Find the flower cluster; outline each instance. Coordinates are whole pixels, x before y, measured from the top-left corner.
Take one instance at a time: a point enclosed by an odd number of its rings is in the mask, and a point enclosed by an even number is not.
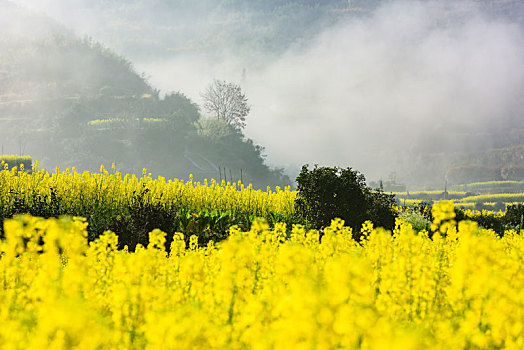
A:
[[[179,216],[191,215],[214,210],[219,215],[231,217],[231,221],[251,222],[254,217],[264,217],[273,223],[277,221],[291,222],[295,212],[294,205],[297,191],[291,191],[289,187],[272,189],[268,187],[265,191],[255,189],[251,186],[240,183],[218,182],[214,180],[198,182],[175,179],[171,180],[161,177],[155,179],[144,169],[142,176],[128,175],[124,176],[113,167],[108,170],[102,165],[99,173],[89,172],[80,173],[73,168],[61,172],[58,167],[54,173],[38,169],[35,163],[31,173],[19,171],[15,168],[8,170],[0,170],[0,218],[8,218],[18,213],[31,213],[39,216],[56,217],[64,214],[89,217],[90,233],[100,227],[107,229],[109,223],[117,221],[123,217],[133,215],[133,210],[152,207],[165,213],[179,212]]]
[[[165,233],[158,230],[151,232],[148,246],[137,245],[135,252],[118,249],[118,235],[108,231],[91,243],[87,242],[85,220],[79,218],[43,219],[23,215],[5,222],[5,237],[0,244],[0,342],[5,349],[119,349],[253,348],[264,349],[320,348],[405,349],[432,348],[522,348],[524,344],[524,237],[511,230],[502,238],[469,222],[454,223],[448,204],[442,204],[434,215],[447,226],[447,235],[416,232],[407,221],[399,219],[393,233],[364,223],[362,242],[353,241],[351,229],[338,219],[322,232],[308,231],[296,224],[287,235],[285,224],[276,225],[272,231],[264,221],[255,221],[248,232],[233,227],[227,240],[200,248],[192,236],[187,245],[182,234],[175,234],[169,253],[165,251]]]

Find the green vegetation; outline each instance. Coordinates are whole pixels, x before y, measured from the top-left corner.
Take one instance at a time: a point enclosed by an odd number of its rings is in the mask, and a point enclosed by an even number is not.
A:
[[[413,229],[418,232],[425,230],[429,232],[431,224],[431,217],[427,216],[420,212],[416,210],[409,208],[405,208],[407,209],[401,211],[398,216],[406,220],[409,224],[411,224]]]
[[[497,192],[502,193],[509,192],[507,193],[524,192],[524,181],[514,181],[509,180],[505,181],[494,181],[478,182],[453,186],[457,189],[462,189],[468,192],[489,193],[493,193]]]
[[[510,194],[512,193],[502,193],[498,194],[491,194],[471,196],[465,197],[461,199],[458,203],[465,202],[483,202],[481,203],[488,202],[524,202],[524,193]]]
[[[139,174],[144,165],[156,175],[185,178],[192,172],[196,179],[211,177],[233,180],[242,179],[260,188],[270,185],[288,185],[292,181],[279,169],[271,169],[264,162],[264,149],[245,137],[243,133],[218,123],[202,119],[198,107],[181,93],[172,93],[162,97],[143,75],[137,73],[130,61],[90,38],[78,38],[70,31],[48,17],[13,6],[10,2],[2,1],[0,5],[5,32],[0,40],[0,141],[10,153],[26,153],[41,161],[42,166],[53,169],[55,165],[75,166],[82,170],[96,170],[100,163],[116,163],[119,170]],[[369,14],[372,9],[387,1],[286,1],[208,0],[196,2],[184,0],[167,1],[121,0],[109,2],[97,0],[78,5],[81,12],[102,14],[96,37],[105,37],[118,51],[135,58],[178,58],[203,54],[214,59],[227,57],[231,52],[238,53],[239,72],[242,62],[249,62],[249,67],[259,67],[289,50],[300,51],[325,29],[342,21]],[[524,163],[521,158],[523,129],[515,126],[510,133],[505,130],[486,134],[452,125],[421,131],[420,143],[413,146],[406,169],[410,182],[420,179],[422,185],[441,183],[448,172],[450,185],[483,180],[522,180],[524,172]],[[483,1],[483,7],[495,13],[502,9],[517,9],[503,13],[520,13],[517,2]],[[385,181],[375,187],[388,191],[404,191],[403,184]],[[460,152],[448,148],[458,137],[465,143]],[[491,147],[478,148],[478,139]],[[472,188],[465,192],[483,192]]]
[[[176,232],[182,232],[188,237],[192,234],[196,234],[203,245],[210,240],[221,240],[226,236],[229,228],[235,225],[248,229],[255,218],[264,218],[271,226],[278,222],[294,223],[294,201],[296,193],[289,188],[261,191],[239,183],[229,184],[212,181],[201,183],[192,181],[168,180],[162,177],[154,179],[145,170],[140,178],[129,175],[124,176],[113,167],[108,171],[102,166],[99,173],[87,172],[78,173],[74,168],[61,172],[57,169],[53,174],[41,169],[30,173],[12,170],[0,170],[0,237],[3,230],[3,219],[26,213],[43,217],[58,217],[64,215],[84,217],[88,223],[89,240],[93,240],[107,230],[119,233],[120,248],[127,244],[131,250],[139,243],[147,246],[148,232],[157,228],[169,233],[170,237]]]
[[[143,75],[137,74],[131,62],[89,38],[79,39],[47,18],[43,25],[50,30],[34,38],[21,37],[9,32],[0,39],[2,58],[0,62],[0,141],[7,152],[30,154],[39,161],[42,167],[52,169],[59,165],[65,168],[74,166],[79,170],[97,171],[101,164],[115,163],[118,171],[140,175],[145,166],[153,174],[173,178],[188,178],[191,173],[196,181],[211,178],[233,181],[242,180],[259,188],[291,185],[291,180],[279,169],[272,169],[264,163],[264,149],[245,137],[239,128],[209,121],[201,117],[199,107],[182,93],[173,92],[161,97],[158,91],[152,88]],[[28,11],[16,8],[8,10],[13,24],[22,20]]]
[[[118,1],[110,1],[95,0],[86,6],[86,10],[106,19],[98,30],[101,36],[110,36],[112,44],[127,55],[142,59],[165,57],[190,53],[201,53],[219,59],[225,48],[231,52],[242,52],[243,58],[260,61],[259,54],[270,55],[280,54],[292,47],[300,46],[312,39],[324,28],[335,23],[349,9],[347,0],[307,1],[284,0],[264,1],[232,0],[206,0],[197,2],[184,0],[158,0],[153,3],[144,0]],[[119,19],[118,31],[112,25],[115,17]],[[172,18],[177,18],[176,25],[173,24]]]
[[[465,208],[455,205],[455,217],[456,221],[469,220],[476,222],[482,227],[487,229],[491,229],[500,236],[504,235],[505,231],[512,230],[519,232],[524,229],[524,204],[509,204],[503,211],[495,210],[488,210],[484,209],[480,210]],[[410,207],[404,207],[399,209],[399,216],[403,218],[412,225],[414,229],[418,231],[426,229],[430,232],[429,225],[433,220],[432,209],[433,205],[426,203],[418,203]]]
[[[248,0],[202,0],[198,1],[178,0],[117,0],[113,1],[95,0],[84,5],[78,4],[84,12],[103,19],[92,30],[100,37],[104,38],[120,52],[135,59],[146,59],[164,57],[178,57],[185,54],[204,54],[220,60],[224,53],[242,53],[240,58],[248,62],[256,62],[263,65],[260,55],[278,55],[290,49],[303,48],[324,29],[346,20],[353,20],[359,17],[369,15],[372,10],[381,5],[387,4],[391,0],[309,0],[305,1],[287,0],[256,1]],[[473,2],[489,13],[519,16],[521,12],[517,1],[482,0]],[[64,3],[69,0],[56,0]]]
[[[246,139],[240,129],[222,121],[200,117],[198,106],[181,93],[172,93],[162,99],[154,96],[115,99],[102,96],[79,101],[63,116],[57,119],[54,128],[49,131],[56,142],[52,151],[42,155],[46,164],[53,163],[84,170],[96,171],[101,163],[108,164],[115,163],[118,170],[139,175],[145,166],[154,176],[160,175],[173,178],[187,178],[191,173],[196,181],[207,178],[225,178],[229,181],[236,181],[241,179],[246,183],[251,183],[258,188],[264,188],[268,185],[275,186],[286,186],[292,183],[279,169],[271,169],[264,163],[263,148]]]
[[[144,170],[141,178],[129,175],[124,176],[113,167],[108,171],[102,166],[99,173],[79,173],[74,169],[49,173],[41,169],[30,173],[11,170],[0,170],[0,234],[3,220],[17,214],[27,213],[44,217],[58,217],[62,215],[80,216],[87,218],[90,241],[97,238],[106,230],[118,231],[121,248],[126,244],[131,250],[138,244],[147,245],[147,233],[156,228],[168,233],[170,238],[174,232],[197,235],[201,244],[225,238],[230,227],[237,225],[248,229],[256,217],[262,217],[271,227],[278,223],[286,223],[288,231],[292,230],[294,223],[321,230],[330,225],[333,218],[342,218],[353,230],[355,239],[359,239],[360,228],[369,219],[377,226],[394,229],[396,215],[404,218],[417,231],[427,230],[433,220],[430,204],[416,204],[411,208],[394,208],[394,196],[366,187],[363,175],[350,168],[304,167],[297,179],[298,190],[291,192],[290,188],[261,191],[239,183],[230,184],[207,181],[203,183],[159,178],[155,180]],[[470,219],[502,235],[506,229],[523,229],[524,205],[509,205],[506,212],[455,209],[458,219]]]
[[[484,210],[495,211],[504,211],[508,207],[524,202],[524,182],[520,181],[487,181],[451,186],[457,190],[447,192],[435,190],[423,191],[390,192],[397,197],[396,198],[398,204],[404,206],[414,206],[428,204],[441,200],[453,200],[456,206],[462,208],[480,211]]]
[[[359,239],[360,228],[365,221],[370,220],[378,226],[393,229],[395,222],[395,215],[392,210],[394,202],[394,196],[386,194],[379,190],[373,190],[366,186],[364,176],[357,171],[350,168],[343,169],[335,167],[331,168],[315,166],[311,171],[305,164],[297,178],[297,191],[296,208],[297,216],[309,227],[319,229],[330,225],[332,218],[342,218],[348,226],[352,227],[356,239]]]

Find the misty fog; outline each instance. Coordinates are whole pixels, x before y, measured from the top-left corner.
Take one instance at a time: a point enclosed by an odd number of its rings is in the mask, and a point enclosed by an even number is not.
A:
[[[489,138],[465,145],[463,139],[447,135],[476,132],[481,134],[506,125],[511,128],[524,127],[522,120],[524,88],[524,39],[522,23],[491,17],[484,12],[475,10],[475,1],[391,1],[373,11],[364,11],[318,33],[312,41],[298,47],[292,47],[280,55],[261,52],[239,52],[233,47],[222,47],[219,56],[174,50],[172,56],[152,57],[131,53],[127,55],[139,72],[144,72],[152,86],[163,94],[179,90],[197,103],[201,103],[201,93],[213,79],[223,79],[240,83],[248,98],[252,108],[247,120],[246,135],[265,148],[268,163],[285,168],[293,176],[303,163],[327,165],[350,166],[363,172],[368,179],[377,179],[393,172],[405,176],[406,159],[423,147],[428,134],[433,134],[430,153],[453,152],[468,146],[470,150],[491,147]],[[20,0],[16,3],[44,11],[81,35],[90,35],[118,51],[118,43],[112,40],[111,35],[96,30],[105,19],[100,11],[76,8],[80,1],[66,2]]]
[[[455,4],[396,2],[379,9],[369,17],[356,20],[322,32],[306,50],[297,52],[291,51],[262,69],[253,71],[248,65],[244,85],[253,108],[248,120],[247,134],[266,147],[269,162],[297,168],[302,163],[356,167],[370,177],[385,176],[388,170],[402,172],[396,168],[402,153],[415,147],[421,130],[445,130],[460,126],[474,129],[505,122],[511,117],[522,114],[524,85],[524,39],[521,26],[491,20],[479,14],[442,25],[437,21]],[[214,77],[241,82],[242,66],[237,56],[232,54],[225,62],[218,65],[201,58],[139,63],[139,67],[151,75],[151,82],[165,90],[184,88],[192,99],[199,100],[199,91]]]

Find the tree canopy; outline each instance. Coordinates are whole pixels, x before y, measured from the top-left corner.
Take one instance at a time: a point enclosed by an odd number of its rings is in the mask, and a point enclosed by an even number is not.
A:
[[[226,122],[229,124],[241,129],[246,126],[246,117],[250,111],[247,98],[242,92],[241,88],[239,85],[221,80],[214,80],[212,84],[201,94],[204,102],[203,107],[205,111],[211,114],[218,119]]]

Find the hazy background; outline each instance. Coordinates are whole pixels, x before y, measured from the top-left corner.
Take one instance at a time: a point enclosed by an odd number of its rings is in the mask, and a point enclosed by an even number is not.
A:
[[[252,107],[244,134],[265,148],[267,164],[282,167],[294,178],[303,163],[327,165],[350,166],[361,171],[371,180],[395,175],[401,181],[442,184],[449,169],[458,166],[473,153],[479,154],[497,149],[509,149],[520,144],[524,115],[524,55],[523,6],[517,1],[341,1],[333,7],[301,13],[291,10],[282,12],[292,17],[277,20],[278,11],[268,26],[255,9],[235,5],[214,7],[207,2],[186,2],[179,12],[162,8],[161,1],[132,1],[128,2],[19,0],[14,2],[45,13],[79,36],[89,36],[128,58],[161,96],[172,91],[181,91],[197,104],[201,103],[201,92],[215,78],[241,83]],[[279,40],[290,29],[285,27],[286,20],[295,25],[298,34]],[[516,141],[504,136],[510,131],[517,132]],[[481,157],[471,163],[481,166],[483,161]],[[520,152],[509,161],[513,167]],[[251,36],[241,35],[246,30]]]

